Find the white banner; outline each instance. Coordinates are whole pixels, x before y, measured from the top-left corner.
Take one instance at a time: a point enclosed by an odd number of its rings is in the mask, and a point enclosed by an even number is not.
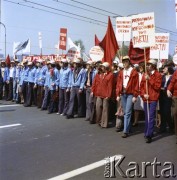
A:
[[[117,41],[130,41],[131,37],[131,26],[132,22],[131,21],[131,17],[117,17],[116,20],[116,37]]]
[[[101,59],[104,57],[104,53],[103,49],[99,46],[95,46],[91,48],[89,52],[90,58],[94,61],[96,62],[97,61],[103,60]]]
[[[132,39],[134,48],[141,48],[153,46],[155,43],[155,27],[154,12],[150,12],[152,13],[147,13],[135,15],[132,16]]]
[[[176,53],[173,57],[173,61],[176,66],[177,64],[177,55]]]
[[[155,45],[150,47],[150,58],[159,59],[159,60],[162,59],[168,59],[169,49],[169,33],[155,33]]]
[[[175,6],[176,18],[176,29],[177,27],[177,0],[175,0]]]

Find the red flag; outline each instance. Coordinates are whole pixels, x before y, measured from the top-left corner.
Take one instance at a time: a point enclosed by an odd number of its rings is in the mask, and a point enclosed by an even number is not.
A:
[[[132,64],[138,64],[145,61],[144,53],[144,49],[137,48],[133,48],[133,43],[131,39],[130,43],[129,50],[128,54],[129,52],[129,56]],[[150,57],[150,48],[146,48],[145,50],[146,54],[146,61],[148,61]]]
[[[95,33],[95,46],[99,46],[100,41]]]
[[[108,20],[108,24],[107,31],[103,39],[99,44],[103,49],[104,51],[104,57],[103,62],[110,62],[108,63],[112,64],[113,58],[114,58],[116,54],[118,49],[119,49],[117,41],[115,35],[112,25],[110,18],[109,16]]]
[[[10,57],[8,53],[8,56],[6,58],[6,66],[10,67]]]

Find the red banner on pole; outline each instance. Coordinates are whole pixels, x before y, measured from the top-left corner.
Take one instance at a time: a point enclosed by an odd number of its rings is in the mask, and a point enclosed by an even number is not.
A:
[[[59,49],[66,50],[67,34],[67,29],[65,28],[60,28],[60,38],[59,45]]]

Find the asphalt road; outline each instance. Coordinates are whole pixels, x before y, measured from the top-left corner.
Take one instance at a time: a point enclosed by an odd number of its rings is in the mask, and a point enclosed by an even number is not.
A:
[[[84,118],[65,119],[65,117],[54,114],[49,114],[45,111],[41,111],[35,107],[14,106],[8,106],[7,101],[0,101],[0,180],[38,180],[49,179],[99,161],[109,156],[120,155],[126,156],[121,165],[121,168],[125,171],[129,168],[128,164],[135,161],[138,165],[140,174],[141,174],[142,162],[153,162],[155,157],[162,164],[158,168],[157,173],[160,174],[165,167],[169,167],[169,163],[164,166],[164,162],[171,162],[174,167],[172,174],[177,174],[177,146],[175,143],[175,136],[170,134],[156,135],[152,143],[147,145],[144,141],[143,132],[143,121],[139,127],[134,128],[131,136],[125,139],[121,138],[121,134],[116,132],[114,127],[105,129],[101,128],[94,124],[90,125]],[[75,180],[98,180],[105,179],[104,174],[105,167],[104,165],[71,178]],[[147,179],[155,179],[152,174],[152,166],[147,168]],[[116,179],[125,179],[116,171]],[[3,127],[4,125],[21,124],[17,126]],[[171,177],[168,179],[177,179],[177,177]],[[164,179],[162,176],[157,179]],[[133,179],[143,179],[136,177]]]

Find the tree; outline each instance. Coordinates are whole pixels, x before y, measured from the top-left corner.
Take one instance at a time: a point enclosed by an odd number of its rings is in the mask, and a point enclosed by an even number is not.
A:
[[[80,39],[75,41],[74,40],[74,44],[75,44],[79,47],[81,48],[81,56],[84,51],[85,53],[85,47],[82,40]]]

